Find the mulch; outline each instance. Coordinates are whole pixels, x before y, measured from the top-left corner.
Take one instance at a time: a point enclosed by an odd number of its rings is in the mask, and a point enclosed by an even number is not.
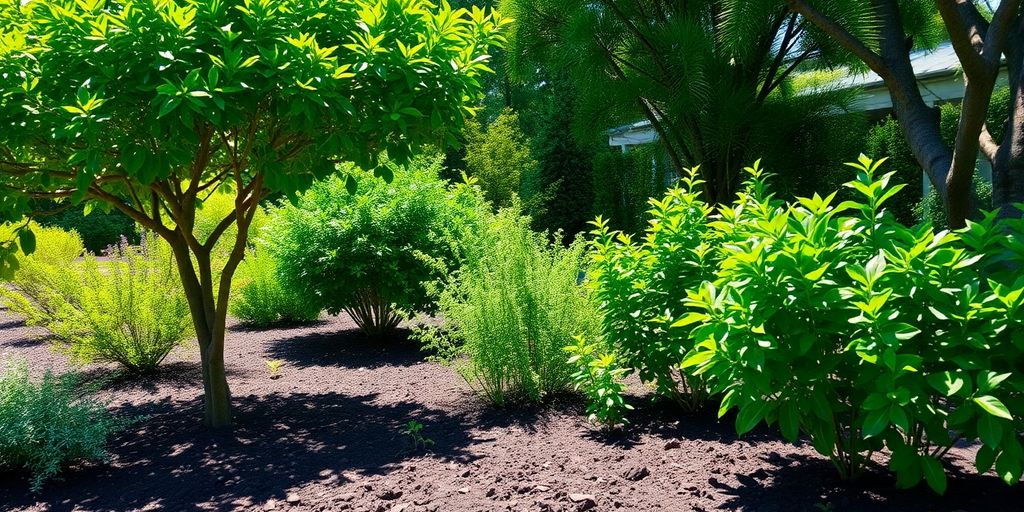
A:
[[[839,482],[830,463],[805,444],[791,445],[767,429],[736,438],[729,417],[720,421],[711,415],[688,415],[650,399],[638,383],[632,383],[633,424],[621,433],[603,434],[588,425],[578,396],[554,397],[547,405],[492,408],[483,403],[451,369],[424,360],[422,352],[404,337],[376,344],[362,337],[348,318],[329,318],[310,325],[260,331],[234,325],[228,337],[227,363],[236,409],[236,426],[229,432],[210,432],[201,426],[201,382],[197,348],[188,346],[174,353],[158,375],[144,380],[118,379],[110,368],[86,369],[86,376],[104,380],[102,395],[116,415],[140,419],[109,442],[110,463],[76,465],[33,495],[23,474],[0,474],[0,511],[237,510],[403,512],[448,511],[577,511],[581,510],[664,511],[748,510],[753,511],[973,511],[1022,510],[1024,486],[1008,487],[993,475],[975,475],[969,468],[973,457],[971,447],[953,450],[950,485],[944,498],[923,487],[900,491],[881,465],[852,485]],[[27,358],[35,373],[69,368],[64,358],[48,349],[46,331],[27,327],[12,314],[0,310],[0,353]],[[423,435],[434,442],[426,451],[415,449],[401,430],[412,419],[424,425]],[[270,379],[265,360],[284,360],[280,378]]]

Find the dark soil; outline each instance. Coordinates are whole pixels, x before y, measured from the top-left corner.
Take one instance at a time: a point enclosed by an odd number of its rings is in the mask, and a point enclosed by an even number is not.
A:
[[[145,380],[113,379],[102,392],[117,415],[144,417],[110,441],[111,463],[74,466],[33,496],[23,475],[0,474],[0,510],[65,510],[86,511],[131,510],[429,511],[724,510],[781,511],[973,511],[1022,510],[1024,486],[1008,487],[992,475],[977,476],[968,469],[973,454],[967,448],[952,452],[953,471],[946,497],[937,497],[924,486],[911,490],[895,490],[893,478],[881,467],[851,486],[839,482],[830,463],[805,445],[793,446],[766,430],[736,439],[730,422],[703,415],[687,415],[648,401],[638,385],[632,426],[624,433],[607,437],[591,429],[582,415],[583,405],[574,397],[559,397],[544,407],[494,409],[483,404],[449,368],[426,362],[416,347],[401,338],[382,345],[366,341],[348,320],[332,319],[308,326],[260,331],[237,327],[228,335],[228,363],[238,422],[233,432],[209,432],[201,427],[200,373],[194,346],[173,354],[161,373]],[[47,348],[44,331],[27,328],[9,313],[0,312],[0,352],[27,358],[37,372],[66,369],[66,362]],[[419,421],[433,444],[426,452],[414,450],[400,428],[411,420]],[[267,358],[284,360],[281,378],[271,379],[264,362]],[[93,370],[88,374],[109,378],[109,371]]]

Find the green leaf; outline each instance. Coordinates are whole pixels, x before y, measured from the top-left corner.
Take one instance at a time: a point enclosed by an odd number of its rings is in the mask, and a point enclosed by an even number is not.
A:
[[[1002,439],[1003,431],[1002,423],[991,415],[982,415],[978,418],[977,425],[977,429],[979,437],[984,444],[994,449],[999,445]]]
[[[962,376],[949,371],[931,374],[926,377],[927,382],[935,389],[947,397],[952,396],[964,387],[965,381]]]
[[[1010,373],[1000,374],[990,371],[985,371],[980,373],[978,380],[978,390],[982,393],[986,393],[996,388],[1011,375]]]
[[[944,494],[947,486],[946,476],[943,467],[939,461],[931,457],[925,456],[920,458],[923,472],[929,487],[939,494]]]
[[[998,398],[990,395],[984,395],[973,399],[974,402],[991,415],[1009,420],[1012,420],[1013,418],[1008,409]]]
[[[987,445],[982,445],[977,452],[975,464],[976,468],[979,473],[986,473],[991,469],[996,457],[996,452]]]
[[[358,184],[355,178],[350,174],[345,176],[345,185],[346,189],[351,196],[357,194]]]
[[[792,402],[784,402],[779,410],[779,425],[783,435],[789,442],[795,442],[799,434],[800,420],[798,407]]]
[[[763,413],[768,401],[758,401],[744,406],[740,410],[737,416],[735,423],[737,433],[741,435],[753,429],[763,418]]]
[[[864,437],[872,437],[882,433],[889,424],[889,409],[877,409],[872,411],[865,417],[862,429]]]
[[[33,254],[36,250],[36,237],[33,231],[27,227],[18,231],[19,244],[24,254],[29,255]]]

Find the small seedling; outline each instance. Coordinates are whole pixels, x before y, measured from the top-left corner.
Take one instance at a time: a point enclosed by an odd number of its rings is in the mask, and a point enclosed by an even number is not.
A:
[[[270,374],[270,379],[276,379],[280,378],[280,370],[284,363],[282,360],[267,360],[265,362],[267,367]]]
[[[425,450],[430,446],[434,445],[434,441],[424,436],[422,433],[424,425],[415,420],[411,420],[399,431],[410,439],[414,450],[421,449]]]

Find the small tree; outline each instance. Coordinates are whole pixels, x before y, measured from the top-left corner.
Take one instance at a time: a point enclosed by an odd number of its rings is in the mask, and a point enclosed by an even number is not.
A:
[[[435,5],[424,0],[138,0],[0,0],[0,172],[0,221],[31,215],[30,198],[57,198],[120,210],[171,244],[200,346],[205,392],[205,423],[215,427],[231,423],[230,395],[224,368],[225,323],[232,275],[244,256],[249,228],[261,200],[274,191],[294,196],[320,178],[335,174],[338,161],[351,160],[366,168],[377,168],[376,155],[383,151],[403,163],[421,143],[453,141],[482,95],[478,77],[487,70],[487,45],[501,42],[500,29],[505,23],[499,15]],[[235,206],[205,237],[195,236],[196,209],[217,190],[232,192]],[[221,264],[210,257],[213,248],[232,226],[237,227],[228,258]],[[0,270],[10,273],[14,244],[8,241]],[[30,252],[35,242],[29,231],[21,231],[20,246]],[[382,167],[378,174],[389,180],[390,171]]]

